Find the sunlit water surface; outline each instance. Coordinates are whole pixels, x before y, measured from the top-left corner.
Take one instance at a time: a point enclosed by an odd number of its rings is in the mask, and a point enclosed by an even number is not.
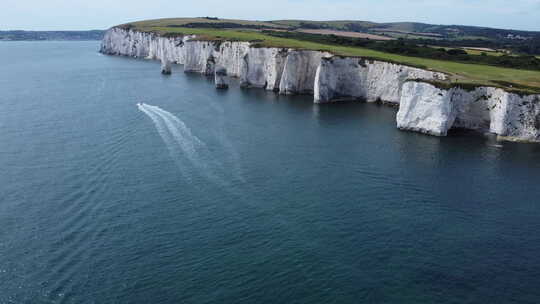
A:
[[[216,91],[211,81],[199,75],[187,75],[177,66],[172,76],[161,76],[157,62],[99,55],[97,42],[0,42],[0,303],[540,303],[540,145],[498,143],[485,137],[456,134],[445,139],[398,131],[395,127],[395,108],[359,103],[314,105],[309,97],[285,97],[261,90],[240,90],[235,83],[229,91]]]

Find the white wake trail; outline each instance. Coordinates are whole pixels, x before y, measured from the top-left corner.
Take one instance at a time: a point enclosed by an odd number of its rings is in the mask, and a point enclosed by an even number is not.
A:
[[[161,113],[157,112],[156,109],[151,107],[147,105],[143,105],[145,110],[160,118],[163,122],[169,134],[174,140],[176,144],[186,155],[191,161],[195,162],[197,161],[195,157],[196,153],[196,148],[193,141],[183,135],[176,124],[168,118]]]
[[[142,103],[137,105],[140,110],[152,119],[159,133],[169,149],[173,158],[182,169],[180,154],[184,154],[193,166],[199,169],[199,172],[203,174],[208,178],[219,184],[224,185],[226,184],[225,180],[215,175],[213,171],[203,159],[201,159],[201,155],[209,155],[205,143],[191,133],[190,129],[186,126],[184,122],[174,115],[158,107]]]
[[[178,130],[181,132],[195,143],[200,145],[204,145],[204,143],[196,136],[192,134],[191,130],[187,127],[183,121],[182,121],[177,117],[171,113],[164,110],[156,106],[146,105],[144,105],[151,109],[160,114],[164,119],[164,120],[168,121],[173,128]],[[176,123],[174,124],[170,123],[172,122]]]
[[[164,121],[158,116],[145,108],[143,104],[137,104],[139,110],[145,114],[151,119],[155,126],[160,136],[165,143],[168,150],[172,158],[181,170],[183,165],[178,155],[182,152],[179,151],[175,139],[169,134],[168,129]],[[187,177],[182,169],[181,172],[184,177]]]
[[[167,129],[164,123],[158,116],[144,108],[144,106],[140,104],[138,104],[138,109],[149,117],[150,117],[163,140],[164,140],[168,147],[172,147],[172,140],[170,136],[171,135],[167,133]]]
[[[141,104],[141,107],[155,116],[161,119],[170,137],[173,138],[175,144],[175,148],[179,148],[183,153],[191,162],[194,165],[201,169],[208,170],[208,169],[205,163],[201,161],[199,157],[200,151],[197,151],[197,148],[203,148],[204,145],[201,140],[191,134],[191,133],[184,123],[178,118],[172,114],[157,107],[145,104]],[[178,155],[174,156],[178,158]]]

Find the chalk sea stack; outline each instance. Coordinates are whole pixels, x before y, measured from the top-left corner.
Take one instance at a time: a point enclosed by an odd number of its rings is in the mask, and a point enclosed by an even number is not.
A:
[[[161,61],[161,73],[165,75],[170,75],[171,73],[171,62],[166,58],[162,58]]]
[[[217,89],[228,89],[229,86],[226,79],[227,75],[227,71],[225,68],[221,67],[215,70],[215,85]]]

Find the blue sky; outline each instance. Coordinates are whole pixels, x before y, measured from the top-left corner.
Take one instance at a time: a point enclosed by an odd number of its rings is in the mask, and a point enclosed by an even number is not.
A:
[[[2,0],[0,7],[0,30],[13,29],[51,30],[84,29],[104,29],[117,24],[138,20],[169,17],[218,16],[224,18],[234,18],[256,20],[287,19],[303,19],[326,20],[345,19],[374,21],[378,22],[411,21],[440,24],[455,24],[472,25],[540,31],[540,0],[373,0],[272,0],[268,1],[254,0],[155,0],[140,1],[136,0],[93,0],[89,1],[73,0]]]

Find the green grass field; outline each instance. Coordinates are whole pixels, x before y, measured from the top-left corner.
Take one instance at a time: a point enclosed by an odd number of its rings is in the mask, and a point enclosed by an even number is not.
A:
[[[489,56],[501,56],[505,55],[505,53],[497,51],[484,51],[480,50],[470,49],[465,48],[464,50],[469,54],[472,55],[480,55],[483,53],[484,53]]]
[[[316,50],[327,51],[337,55],[350,56],[360,56],[425,68],[430,70],[443,72],[451,75],[451,81],[455,82],[482,85],[501,86],[500,83],[511,83],[514,90],[519,87],[527,87],[520,90],[531,93],[540,92],[540,71],[535,71],[505,68],[475,64],[468,64],[446,61],[404,56],[357,47],[338,46],[270,36],[257,31],[198,28],[188,28],[160,26],[171,23],[166,19],[161,19],[158,25],[153,21],[133,23],[137,30],[170,35],[186,35],[191,34],[198,35],[200,40],[208,40],[257,41],[262,47],[284,47],[309,50]]]
[[[427,39],[438,40],[442,40],[442,38],[438,37],[425,36],[412,34],[401,33],[384,31],[377,31],[377,33],[387,35],[393,38],[397,38],[414,39]]]
[[[294,20],[277,20],[275,21],[271,21],[271,23],[282,26],[291,27],[299,27],[303,23],[307,22],[310,24],[319,25],[338,30],[347,30],[346,25],[353,23],[357,25],[362,27],[369,28],[375,27],[378,25],[376,23],[364,21],[341,20],[331,21],[316,21]]]
[[[441,48],[446,50],[457,49],[461,49],[465,51],[470,55],[480,55],[483,53],[484,53],[489,56],[501,56],[505,55],[505,53],[498,51],[490,51],[484,50],[486,51],[481,50],[466,48],[446,47],[434,46],[430,46],[430,47],[438,49]]]
[[[263,26],[271,28],[285,28],[286,26],[270,22],[258,21],[253,21],[230,19],[221,19],[199,18],[166,18],[162,19],[148,20],[129,23],[137,28],[143,29],[146,28],[162,27],[175,26],[180,26],[185,25],[191,23],[233,23],[245,25],[254,25]]]

